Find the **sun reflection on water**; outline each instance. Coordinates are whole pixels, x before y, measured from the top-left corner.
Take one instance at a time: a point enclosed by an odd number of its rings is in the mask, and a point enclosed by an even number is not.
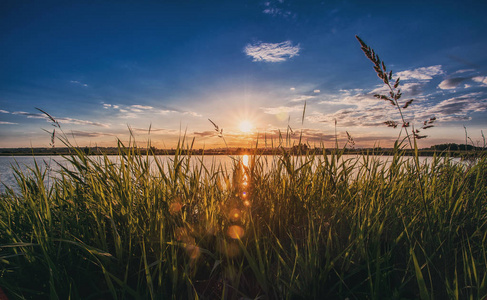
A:
[[[248,169],[249,165],[249,156],[247,155],[243,155],[242,158],[242,162],[243,166],[247,167]]]

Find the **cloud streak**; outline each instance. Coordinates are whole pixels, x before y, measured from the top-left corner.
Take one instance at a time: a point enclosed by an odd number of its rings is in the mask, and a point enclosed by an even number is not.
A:
[[[57,121],[61,124],[66,124],[87,125],[101,127],[105,127],[106,129],[110,125],[103,123],[90,121],[86,120],[75,119],[73,118],[63,117],[57,118],[56,116],[55,120]],[[16,115],[20,115],[28,118],[39,119],[44,119],[49,122],[51,122],[51,120],[44,114],[36,113],[32,113],[21,111],[16,111],[11,113],[11,114]]]
[[[70,83],[78,85],[85,87],[88,87],[88,84],[80,82],[80,81],[75,80],[71,80]]]
[[[268,43],[258,42],[254,44],[247,44],[244,49],[244,51],[248,56],[252,57],[254,62],[262,61],[265,62],[282,62],[299,55],[300,48],[299,44],[295,45],[294,46],[290,40],[279,43]]]
[[[268,114],[277,115],[279,114],[293,112],[298,111],[302,111],[304,107],[300,106],[290,106],[292,107],[284,106],[280,106],[278,107],[260,107],[260,109],[262,109],[264,113]]]
[[[482,84],[482,86],[487,86],[487,77],[485,76],[477,76],[472,78],[474,81]]]
[[[459,84],[466,80],[467,80],[467,78],[457,77],[458,78],[453,78],[447,79],[442,81],[438,86],[441,89],[452,89],[456,88]]]
[[[402,81],[414,79],[419,80],[430,80],[434,77],[432,76],[437,76],[443,74],[442,66],[440,65],[434,65],[436,66],[424,67],[419,68],[412,70],[407,70],[399,72],[395,74],[396,76],[401,78]]]
[[[317,96],[306,95],[302,95],[292,99],[291,102],[301,102],[309,100],[317,98],[315,97]]]
[[[74,131],[70,131],[70,133],[72,136],[79,137],[83,137],[94,138],[106,136],[115,136],[114,134],[98,132],[89,132],[85,131],[73,130]]]
[[[62,124],[68,124],[85,125],[101,127],[107,128],[110,127],[109,125],[104,123],[96,122],[85,120],[76,119],[72,118],[68,118],[62,117],[64,118],[56,118],[57,121]]]
[[[166,115],[170,113],[177,113],[190,116],[197,117],[201,117],[202,115],[195,112],[189,111],[184,111],[176,109],[163,107],[162,109],[151,106],[137,104],[133,105],[124,106],[106,103],[103,103],[103,108],[109,110],[113,110],[117,111],[122,114],[122,117],[127,118],[135,118],[140,117],[136,114],[146,114],[150,113],[155,114]]]
[[[296,15],[289,10],[285,8],[284,7],[284,2],[283,0],[279,0],[277,1],[267,1],[263,3],[264,7],[263,11],[262,12],[269,15],[276,16],[285,17],[283,18],[295,17]]]
[[[468,120],[472,119],[468,115],[472,113],[487,111],[487,99],[481,98],[482,94],[480,93],[471,93],[462,96],[450,98],[442,101],[428,108],[417,111],[417,118],[426,118],[432,115],[437,117],[440,122],[453,121]]]

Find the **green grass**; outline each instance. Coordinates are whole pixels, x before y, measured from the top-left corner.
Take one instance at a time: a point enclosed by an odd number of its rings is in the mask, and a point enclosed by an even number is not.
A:
[[[60,140],[73,151],[66,158],[72,163],[53,178],[36,166],[26,174],[16,170],[19,194],[10,189],[0,197],[0,285],[11,299],[474,299],[485,300],[487,295],[487,157],[484,153],[468,164],[455,164],[446,157],[434,157],[421,165],[416,140],[426,137],[419,132],[433,126],[434,117],[424,121],[423,127],[409,130],[410,122],[405,120],[402,113],[414,100],[400,103],[399,77],[393,82],[391,73],[373,50],[357,37],[365,54],[374,64],[374,70],[390,91],[389,95],[375,96],[394,105],[400,113],[401,120],[384,122],[394,128],[402,124],[398,139],[408,140],[406,146],[397,141],[388,165],[371,153],[350,161],[344,158],[346,148],[330,151],[324,148],[295,157],[283,147],[302,146],[301,134],[297,144],[287,135],[279,139],[280,156],[272,158],[259,154],[257,145],[246,166],[237,157],[231,169],[218,165],[193,164],[192,147],[181,141],[172,159],[164,162],[148,154],[143,155],[132,145],[119,144],[118,163],[113,163],[106,155],[101,159],[88,156],[77,147],[71,146],[63,133]],[[55,125],[51,138],[53,146],[57,130],[62,132],[60,125],[52,116],[40,109]],[[223,130],[210,120],[223,141]],[[404,145],[417,155],[407,157]],[[347,133],[350,143],[354,139]]]
[[[11,299],[220,299],[483,299],[487,294],[487,161],[484,156],[469,166],[451,163],[448,159],[436,158],[418,168],[410,158],[402,156],[399,145],[388,166],[371,155],[364,155],[353,161],[342,160],[343,150],[336,149],[332,154],[293,156],[285,152],[273,160],[259,154],[251,155],[248,167],[242,167],[241,161],[236,160],[232,169],[226,170],[220,165],[206,166],[200,163],[190,167],[191,151],[180,148],[172,160],[164,164],[157,160],[156,171],[150,171],[152,156],[138,154],[120,143],[119,164],[114,164],[106,157],[99,160],[78,151],[69,157],[71,168],[63,169],[50,188],[46,189],[47,175],[36,168],[27,173],[17,172],[19,195],[10,190],[0,198],[0,285]]]

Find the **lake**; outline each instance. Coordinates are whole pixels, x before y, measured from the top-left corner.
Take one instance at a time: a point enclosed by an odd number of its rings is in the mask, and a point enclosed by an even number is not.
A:
[[[61,156],[0,156],[0,193],[6,192],[5,186],[13,187],[17,192],[18,190],[12,166],[15,166],[25,174],[28,174],[29,169],[35,168],[36,161],[40,169],[44,170],[48,169],[49,176],[56,177],[57,173],[61,168],[59,165],[69,166],[69,162]],[[230,172],[236,160],[243,160],[244,164],[246,159],[241,155],[230,156],[226,155],[210,155],[206,156],[192,156],[190,163],[190,168],[201,165],[201,161],[204,166],[210,170],[213,167],[214,172],[218,166],[223,172]],[[277,156],[268,155],[262,157],[265,169],[271,167],[273,162],[279,157]],[[158,161],[165,165],[172,162],[175,157],[171,155],[155,156]],[[377,159],[386,164],[391,160],[391,156],[373,156]],[[353,160],[362,157],[361,155],[343,155],[341,159],[348,160]],[[111,162],[117,163],[119,160],[119,156],[108,156]],[[151,161],[154,173],[157,169],[153,157],[148,157]],[[420,163],[426,162],[432,157],[420,157]],[[298,165],[302,157],[293,157]],[[320,163],[323,159],[322,156],[316,158],[316,163]],[[453,158],[453,162],[460,162],[460,158]],[[93,156],[96,158],[102,158],[102,156]],[[411,157],[404,157],[407,159],[411,159]]]

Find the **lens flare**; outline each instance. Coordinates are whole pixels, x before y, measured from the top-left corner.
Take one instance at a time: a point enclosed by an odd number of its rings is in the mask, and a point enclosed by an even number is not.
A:
[[[241,214],[240,210],[235,208],[230,211],[229,216],[232,221],[238,221],[240,219],[241,215]]]
[[[183,205],[178,201],[179,202],[174,202],[170,204],[169,209],[170,214],[173,215],[177,214],[177,213],[181,212]]]
[[[223,240],[218,243],[217,244],[217,250],[221,253],[225,255],[230,258],[236,257],[237,256],[241,253],[240,248],[236,242],[234,241],[229,241]]]
[[[201,254],[201,251],[199,247],[193,244],[188,244],[186,247],[186,251],[191,260],[195,260],[199,258]]]
[[[229,227],[227,233],[230,238],[235,239],[239,239],[243,237],[244,233],[244,229],[240,226],[236,225],[233,225]]]

